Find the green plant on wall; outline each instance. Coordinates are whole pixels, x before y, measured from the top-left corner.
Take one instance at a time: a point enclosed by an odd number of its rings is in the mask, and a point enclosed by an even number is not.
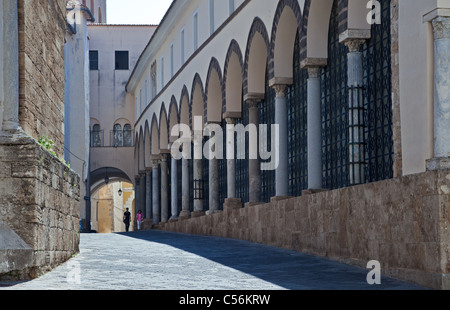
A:
[[[48,137],[50,136],[43,136],[45,137],[41,137],[38,142],[39,142],[40,146],[41,145],[53,155],[56,157],[56,154],[53,149],[54,145],[54,142]]]
[[[57,157],[57,156],[54,150],[53,151],[54,143],[49,137],[50,136],[44,136],[40,138],[38,142],[42,146],[47,150],[54,156]],[[59,158],[60,161],[70,168],[70,165],[67,163],[66,162],[64,158]]]

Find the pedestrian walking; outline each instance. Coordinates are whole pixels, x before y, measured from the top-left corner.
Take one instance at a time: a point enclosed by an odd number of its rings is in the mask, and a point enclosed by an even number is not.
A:
[[[126,228],[126,232],[129,232],[130,223],[131,219],[131,213],[129,212],[129,208],[126,208],[126,212],[124,213],[123,220],[124,223]]]
[[[140,230],[141,230],[143,221],[144,221],[144,216],[141,210],[139,210],[136,216],[137,225],[137,229]]]

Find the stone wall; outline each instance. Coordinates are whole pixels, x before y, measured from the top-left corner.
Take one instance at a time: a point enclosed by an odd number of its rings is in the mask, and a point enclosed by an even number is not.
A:
[[[19,138],[0,138],[0,222],[4,223],[11,229],[27,244],[33,249],[33,257],[27,268],[23,270],[11,270],[2,278],[14,275],[14,277],[28,279],[37,277],[66,261],[79,251],[79,212],[80,194],[79,189],[80,177],[43,148],[33,139],[24,135]]]
[[[64,154],[64,102],[65,74],[64,49],[66,22],[66,0],[60,0],[48,1],[44,0],[18,0],[19,28],[19,76],[20,80],[19,107],[19,116],[20,124],[26,133],[37,140],[42,137],[48,135],[55,143],[55,152],[61,158]]]
[[[364,267],[372,260],[379,260],[385,275],[437,289],[450,289],[450,198],[450,170],[441,170],[374,183],[299,197],[285,200],[273,201],[267,204],[252,206],[241,209],[227,210],[221,213],[164,224],[155,227],[164,230],[183,233],[215,236],[240,239],[298,251]]]

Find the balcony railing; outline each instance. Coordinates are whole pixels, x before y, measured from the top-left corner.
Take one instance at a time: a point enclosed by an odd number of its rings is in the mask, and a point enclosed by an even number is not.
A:
[[[91,131],[90,136],[90,146],[94,148],[110,146],[108,147],[134,147],[134,130],[114,130],[110,131],[109,142],[105,141],[104,129],[99,131]]]

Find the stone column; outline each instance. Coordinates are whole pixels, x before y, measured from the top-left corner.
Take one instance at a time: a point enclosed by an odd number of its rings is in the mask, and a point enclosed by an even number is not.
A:
[[[136,213],[141,203],[141,188],[140,183],[141,181],[140,176],[136,176],[135,179],[135,207]]]
[[[177,166],[178,161],[175,158],[171,157],[171,205],[172,215],[169,221],[173,221],[178,220],[178,203],[179,205],[178,196],[178,164]]]
[[[428,162],[428,169],[435,170],[445,168],[450,168],[450,17],[438,16],[432,20],[434,36],[434,158]]]
[[[195,197],[196,193],[195,192],[195,186],[202,186],[204,190],[203,181],[203,165],[202,161],[203,151],[203,136],[202,132],[196,132],[193,137],[194,153],[193,165],[194,191],[194,210],[191,216],[196,217],[201,216],[205,214],[203,206],[203,201],[202,197]]]
[[[19,42],[18,13],[17,0],[4,0],[2,4],[2,9],[0,12],[0,22],[2,22],[0,41],[0,53],[2,68],[0,66],[0,74],[3,75],[0,79],[1,84],[0,88],[0,107],[3,106],[3,113],[1,122],[2,126],[2,131],[13,132],[20,130],[19,121]]]
[[[348,104],[349,108],[348,116],[349,126],[349,179],[350,185],[365,184],[365,136],[364,111],[363,88],[363,61],[361,49],[366,40],[362,39],[347,39],[344,43],[349,48],[348,59],[348,76],[349,98]]]
[[[146,173],[146,186],[145,184],[146,198],[145,206],[146,214],[146,219],[151,219],[152,217],[152,172],[151,170],[147,170]]]
[[[258,149],[259,151],[259,144],[257,138],[255,142],[250,139],[249,144],[249,153],[252,153],[253,148],[256,153],[256,159],[249,158],[249,203],[255,203],[260,202],[260,187],[261,183],[260,174],[260,163]],[[247,99],[246,101],[248,105],[249,113],[249,125],[255,125],[258,130],[259,126],[259,109],[257,100],[253,99]]]
[[[218,159],[215,157],[211,159],[212,154],[208,154],[209,160],[209,200],[209,210],[207,211],[207,215],[212,214],[219,212],[219,187],[218,164]],[[214,131],[213,133],[209,133],[210,135],[210,143],[216,146],[216,151],[218,146],[218,141]],[[211,150],[207,150],[208,152]]]
[[[234,126],[236,122],[234,118],[226,118],[227,127],[226,130],[226,137],[227,141],[226,142],[227,147],[226,151],[227,165],[227,198],[229,199],[236,198],[236,170],[235,147],[235,135]]]
[[[160,216],[161,216],[160,209],[160,196],[159,173],[159,160],[152,160],[152,188],[153,194],[152,192],[153,212],[153,223],[155,224],[159,224],[161,219]]]
[[[179,216],[180,219],[186,219],[190,217],[190,181],[189,176],[190,178],[189,167],[189,159],[183,158],[182,161],[182,210]]]
[[[140,209],[144,214],[145,217],[146,215],[146,173],[142,173],[141,175],[140,173],[140,193],[141,195],[140,202],[139,206],[135,209],[136,214]]]
[[[275,171],[276,187],[276,197],[287,197],[289,194],[289,186],[288,143],[288,116],[286,94],[287,85],[281,84],[275,84],[273,87],[276,93],[275,104],[275,122],[279,127],[279,137],[277,137],[279,145],[279,151],[278,166]]]
[[[242,201],[240,198],[236,198],[236,169],[235,146],[235,130],[236,118],[227,116],[225,118],[227,124],[226,133],[226,141],[227,175],[227,199],[225,199],[223,207],[224,211],[242,208]]]
[[[168,199],[169,195],[168,180],[168,155],[166,154],[162,154],[161,157],[161,164],[160,162],[161,170],[161,222],[165,223],[168,222],[169,218],[169,208]]]
[[[308,154],[308,189],[313,190],[317,190],[322,189],[323,185],[322,180],[322,130],[321,107],[321,92],[320,71],[320,67],[307,67],[309,77],[307,83],[307,122],[308,140],[307,144]]]

